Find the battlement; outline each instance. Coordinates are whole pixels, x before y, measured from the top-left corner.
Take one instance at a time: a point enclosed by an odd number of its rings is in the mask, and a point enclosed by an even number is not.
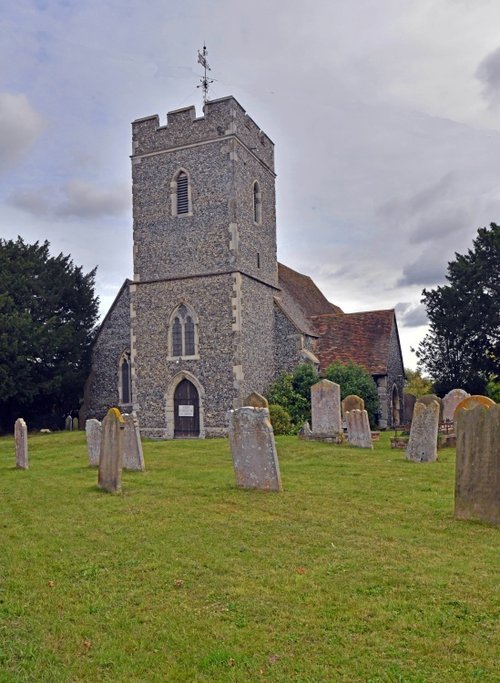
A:
[[[271,140],[246,113],[234,97],[229,96],[221,99],[209,101],[204,105],[204,116],[196,118],[195,106],[174,110],[167,113],[167,125],[161,127],[159,116],[154,115],[132,121],[133,157],[218,139],[230,135],[235,136],[272,170],[274,170],[274,145]]]

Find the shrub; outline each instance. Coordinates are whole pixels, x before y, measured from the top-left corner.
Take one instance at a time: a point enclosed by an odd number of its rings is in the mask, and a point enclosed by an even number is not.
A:
[[[325,378],[340,385],[341,399],[349,395],[354,394],[363,398],[370,422],[373,427],[376,423],[376,418],[378,410],[378,397],[376,385],[371,375],[361,366],[350,361],[349,363],[345,364],[338,362],[333,363],[326,369]]]
[[[269,404],[270,419],[275,435],[286,435],[292,433],[293,429],[292,422],[289,413],[282,406],[275,404]]]
[[[279,405],[287,411],[292,421],[292,428],[296,431],[302,426],[305,421],[310,421],[310,387],[318,381],[318,376],[314,367],[308,364],[301,364],[294,369],[293,373],[282,373],[268,391],[267,397],[270,404]]]

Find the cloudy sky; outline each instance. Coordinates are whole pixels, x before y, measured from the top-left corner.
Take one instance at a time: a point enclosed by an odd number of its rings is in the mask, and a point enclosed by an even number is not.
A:
[[[53,252],[71,253],[75,263],[89,270],[98,264],[97,286],[104,313],[125,277],[131,276],[130,121],[157,112],[164,124],[166,111],[195,103],[201,115],[197,50],[206,40],[213,77],[212,98],[233,94],[275,143],[278,203],[278,247],[280,261],[313,277],[329,298],[346,311],[396,307],[406,366],[416,365],[409,349],[425,335],[425,312],[419,304],[422,290],[443,282],[448,260],[470,247],[478,227],[500,221],[500,3],[496,0],[287,0],[263,0],[147,0],[0,0],[0,237],[50,241]]]

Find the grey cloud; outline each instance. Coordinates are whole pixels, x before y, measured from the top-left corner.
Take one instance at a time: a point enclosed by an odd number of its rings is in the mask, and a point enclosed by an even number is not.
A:
[[[425,307],[423,304],[418,304],[407,302],[399,302],[395,307],[399,324],[404,327],[419,327],[427,324],[428,320]]]
[[[412,261],[407,265],[403,269],[402,277],[397,282],[397,286],[406,286],[413,285],[426,286],[435,285],[445,280],[446,264],[446,260],[441,251],[437,251],[431,247],[427,249],[417,258]]]
[[[0,173],[5,172],[21,160],[23,156],[32,145],[40,134],[44,127],[44,121],[42,117],[30,103],[27,97],[23,94],[14,94],[7,92],[0,92]]]
[[[500,48],[497,48],[496,50],[487,55],[479,65],[476,72],[476,76],[484,85],[483,95],[493,104],[500,102]]]

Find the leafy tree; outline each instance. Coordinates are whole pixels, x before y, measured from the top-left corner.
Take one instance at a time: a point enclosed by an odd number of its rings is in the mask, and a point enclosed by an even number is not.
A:
[[[420,369],[412,370],[408,368],[405,368],[405,373],[406,379],[404,389],[404,393],[413,394],[416,398],[424,395],[433,393],[433,384],[432,380],[422,375]]]
[[[496,402],[496,403],[500,403],[500,378],[496,376],[491,375],[487,383],[486,388],[486,395]]]
[[[278,405],[285,409],[289,415],[292,421],[293,431],[298,431],[305,421],[310,420],[310,387],[318,381],[318,376],[314,367],[309,364],[305,363],[297,366],[292,373],[282,373],[273,384],[269,390],[267,396],[269,403]]]
[[[417,354],[420,367],[425,369],[434,380],[435,390],[441,395],[456,387],[461,387],[472,393],[483,393],[490,375],[500,375],[500,226],[492,222],[489,228],[480,228],[472,248],[464,256],[456,253],[454,261],[449,262],[446,277],[448,284],[429,290],[424,289],[422,301],[425,305],[430,323],[430,330],[418,347]]]
[[[325,378],[340,385],[341,398],[342,400],[347,396],[352,394],[360,396],[364,401],[371,425],[375,425],[378,408],[378,397],[376,384],[371,375],[361,366],[351,361],[347,364],[343,364],[337,361],[333,363],[326,369]]]
[[[0,240],[0,428],[10,430],[16,417],[22,415],[31,427],[55,425],[55,421],[70,410],[78,408],[84,382],[89,371],[94,330],[98,314],[98,300],[94,293],[95,269],[86,274],[72,263],[70,256],[50,256],[48,242],[27,244],[20,237],[15,241]]]

